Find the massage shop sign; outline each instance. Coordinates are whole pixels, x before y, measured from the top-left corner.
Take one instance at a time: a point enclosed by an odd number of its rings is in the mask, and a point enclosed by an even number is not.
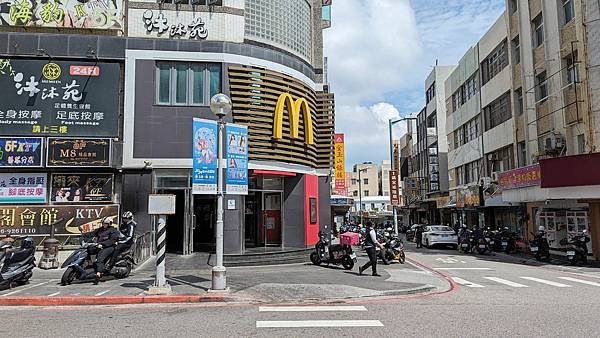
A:
[[[83,136],[118,137],[119,64],[113,63],[19,59],[0,59],[0,91],[2,95],[0,102],[0,134],[18,136]]]

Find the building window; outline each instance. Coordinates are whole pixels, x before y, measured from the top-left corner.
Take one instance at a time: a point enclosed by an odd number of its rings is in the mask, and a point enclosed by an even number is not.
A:
[[[512,117],[510,101],[509,96],[509,91],[494,101],[484,108],[485,124],[485,131],[489,130],[499,125],[508,120]]]
[[[435,95],[435,82],[427,89],[426,94],[426,103],[428,103],[434,99]]]
[[[470,183],[477,182],[480,176],[480,161],[476,160],[465,165],[464,173],[465,177],[464,182],[466,184]]]
[[[510,0],[509,3],[509,12],[511,15],[518,11],[518,5],[517,1],[519,0]]]
[[[547,82],[546,73],[545,71],[540,74],[536,76],[536,101],[540,102],[543,101],[547,98],[548,94],[548,86]]]
[[[464,167],[465,166],[459,166],[461,167],[457,167],[455,173],[457,184],[457,185],[461,185],[465,184]]]
[[[369,183],[368,178],[364,178],[363,180],[363,184],[368,185],[368,181]]]
[[[355,185],[357,184],[357,179],[353,179],[351,181],[352,183],[350,184]]]
[[[353,191],[353,196],[356,197],[358,196],[358,191],[356,190]]]
[[[516,107],[515,108],[515,112],[516,116],[520,116],[522,115],[524,111],[523,102],[523,97],[522,88],[518,88],[520,89],[515,90],[514,94],[515,96],[515,103]]]
[[[564,63],[566,67],[566,84],[570,84],[577,83],[578,81],[578,69],[577,56],[577,52],[576,52],[564,58]]]
[[[584,134],[581,134],[577,136],[577,138],[578,154],[582,154],[586,153],[585,141],[585,137]]]
[[[517,145],[517,151],[518,163],[518,167],[522,167],[526,166],[527,159],[526,154],[526,144],[523,140],[523,142],[519,142]]]
[[[176,105],[193,106],[208,105],[211,96],[221,92],[221,66],[216,64],[188,63],[180,63],[158,62],[156,68],[156,103],[162,105]]]
[[[575,16],[574,5],[574,1],[572,0],[562,0],[562,4],[564,19],[564,23],[565,25],[571,21],[574,17]]]
[[[369,190],[364,190],[363,192],[363,196],[369,196]]]
[[[544,42],[544,27],[542,14],[540,14],[534,19],[532,23],[533,25],[533,47],[536,48],[543,44]]]
[[[515,65],[520,63],[520,42],[519,35],[512,40],[512,50],[514,55],[513,57]]]
[[[504,40],[482,63],[482,85],[486,83],[499,73],[508,65],[507,50],[506,42]]]
[[[477,83],[477,78],[478,74],[476,73],[464,82],[464,84],[460,86],[452,96],[453,104],[453,111],[457,110],[468,101],[475,96],[478,90]]]
[[[511,145],[507,147],[503,148],[487,155],[487,165],[489,169],[489,172],[502,172],[507,171],[513,169],[514,165],[513,156],[513,149]]]

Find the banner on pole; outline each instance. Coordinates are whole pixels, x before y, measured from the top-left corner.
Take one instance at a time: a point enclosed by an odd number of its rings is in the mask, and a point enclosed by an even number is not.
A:
[[[192,184],[192,190],[193,194],[217,194],[218,147],[218,126],[216,121],[194,118],[193,121],[193,161]]]
[[[336,193],[343,196],[347,196],[346,178],[345,171],[344,134],[339,133],[334,135],[334,158],[335,180],[335,189]]]
[[[231,195],[248,195],[248,128],[245,126],[234,124],[226,124],[226,149],[227,153],[226,157],[227,161],[226,182],[226,194]]]
[[[389,171],[390,193],[390,201],[392,206],[396,206],[400,205],[400,197],[399,188],[398,171],[396,170],[391,170]]]

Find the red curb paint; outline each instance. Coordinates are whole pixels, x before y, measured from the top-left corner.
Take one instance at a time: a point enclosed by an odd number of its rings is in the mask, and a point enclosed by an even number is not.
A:
[[[233,298],[221,296],[181,295],[169,295],[165,296],[109,296],[105,297],[93,296],[50,297],[4,297],[0,298],[0,306],[61,306],[84,305],[113,305],[136,304],[182,303],[224,302],[233,301]]]

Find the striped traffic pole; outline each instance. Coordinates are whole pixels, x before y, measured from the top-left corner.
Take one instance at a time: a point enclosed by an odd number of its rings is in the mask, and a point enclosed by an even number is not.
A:
[[[157,250],[156,271],[156,275],[155,286],[161,288],[167,286],[166,282],[165,271],[166,240],[166,215],[159,215],[158,223],[157,236]]]

